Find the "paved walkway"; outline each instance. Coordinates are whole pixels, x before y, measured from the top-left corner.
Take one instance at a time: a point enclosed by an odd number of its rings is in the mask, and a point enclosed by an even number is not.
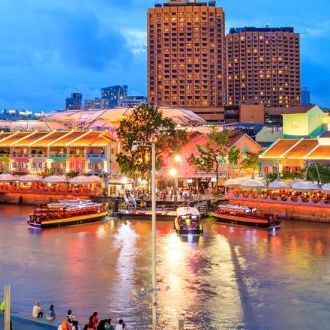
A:
[[[35,321],[31,319],[24,319],[16,316],[12,316],[13,330],[43,330],[41,329],[48,330],[57,330],[57,326],[45,323],[41,321]],[[3,314],[1,312],[0,314],[0,330],[3,330],[4,328]]]

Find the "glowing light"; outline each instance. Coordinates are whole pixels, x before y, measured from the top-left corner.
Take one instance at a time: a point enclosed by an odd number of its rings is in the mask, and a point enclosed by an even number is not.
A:
[[[177,153],[174,157],[175,162],[179,163],[182,162],[182,156],[178,154]]]
[[[128,178],[125,176],[121,178],[121,183],[123,184],[127,184],[128,182]]]
[[[169,174],[173,177],[177,176],[177,169],[173,168],[172,167],[169,171]]]

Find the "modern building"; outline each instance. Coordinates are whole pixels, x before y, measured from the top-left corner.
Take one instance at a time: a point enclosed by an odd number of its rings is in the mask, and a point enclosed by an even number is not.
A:
[[[310,91],[305,87],[303,87],[301,91],[301,104],[304,105],[309,105],[311,104],[310,99]]]
[[[148,101],[151,105],[190,109],[207,120],[217,122],[223,120],[223,106],[225,102],[225,21],[223,8],[217,7],[214,1],[178,0],[167,0],[156,5],[148,10]]]
[[[300,104],[300,35],[294,32],[293,28],[289,27],[269,28],[244,27],[246,28],[232,28],[226,37],[227,65],[227,105],[255,104],[263,104],[266,108],[267,113],[267,107],[286,107]]]
[[[147,103],[147,98],[144,96],[127,96],[119,100],[119,107],[133,108],[136,107],[141,106],[139,105]]]
[[[108,101],[105,99],[96,97],[92,100],[85,100],[84,105],[84,110],[94,110],[92,109],[98,110],[102,110],[108,108]]]
[[[70,97],[66,98],[66,110],[81,110],[82,108],[82,94],[80,93],[72,93]]]
[[[127,94],[128,86],[126,85],[121,85],[123,86],[117,85],[112,86],[106,87],[101,89],[101,98],[106,100],[107,102],[107,107],[110,108],[114,108],[119,106],[120,99],[126,98]]]
[[[305,167],[307,161],[312,162],[316,162],[330,167],[330,117],[328,113],[324,112],[317,106],[312,105],[310,106],[303,106],[291,107],[288,111],[283,114],[283,137],[279,139],[274,143],[260,155],[261,167],[263,173],[267,173],[275,171],[279,168],[280,172],[285,171],[295,172]]]

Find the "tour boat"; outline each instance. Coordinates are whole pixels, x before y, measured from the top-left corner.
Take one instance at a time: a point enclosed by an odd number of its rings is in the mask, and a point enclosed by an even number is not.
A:
[[[178,234],[200,234],[203,232],[203,228],[200,222],[201,217],[200,213],[198,209],[194,207],[178,207],[176,213],[176,217],[174,223],[175,230],[176,230]]]
[[[228,223],[259,227],[274,230],[279,229],[281,221],[277,215],[266,214],[262,214],[258,212],[256,208],[252,208],[248,207],[229,204],[222,204],[224,205],[219,205],[216,211],[211,212],[211,216],[222,222]]]
[[[92,202],[91,200],[75,199],[77,200],[62,200],[44,205],[38,206],[30,216],[28,223],[30,227],[44,229],[42,228],[58,227],[77,224],[80,224],[98,221],[107,216],[108,211],[106,204]]]

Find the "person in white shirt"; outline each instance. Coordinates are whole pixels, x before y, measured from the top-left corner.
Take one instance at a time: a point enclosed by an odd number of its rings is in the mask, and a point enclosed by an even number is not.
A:
[[[35,318],[42,318],[44,313],[44,310],[41,308],[40,303],[39,301],[35,301],[35,303],[32,310],[32,317]]]

